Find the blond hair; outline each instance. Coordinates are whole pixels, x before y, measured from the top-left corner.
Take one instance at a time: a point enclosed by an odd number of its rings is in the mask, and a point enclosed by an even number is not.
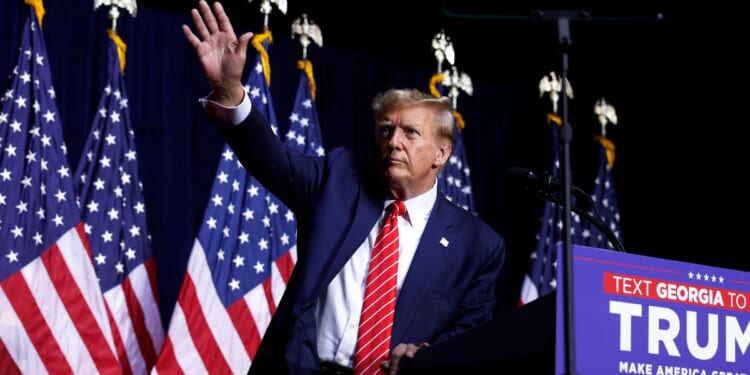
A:
[[[434,109],[435,113],[434,121],[432,126],[437,132],[439,136],[449,141],[452,148],[454,141],[454,118],[452,112],[452,102],[449,98],[444,96],[438,98],[434,97],[429,94],[416,89],[390,89],[376,95],[373,100],[371,106],[375,122],[376,123],[384,119],[387,114],[395,109],[412,104],[426,105]]]

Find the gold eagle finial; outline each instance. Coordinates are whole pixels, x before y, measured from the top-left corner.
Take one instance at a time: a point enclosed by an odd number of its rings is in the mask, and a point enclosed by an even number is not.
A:
[[[617,125],[617,121],[618,123],[616,112],[614,107],[606,101],[604,97],[597,100],[594,106],[594,112],[596,115],[601,127],[601,133],[602,137],[606,137],[606,126],[609,122],[613,125]]]
[[[112,25],[111,29],[116,32],[117,21],[120,15],[119,8],[123,8],[130,13],[132,17],[136,17],[137,7],[136,0],[94,0],[94,8],[95,10],[101,6],[109,6],[111,7],[108,13],[110,18],[112,19]]]
[[[539,93],[540,97],[543,97],[544,93],[548,93],[553,106],[553,113],[558,113],[558,104],[560,92],[562,91],[562,80],[558,78],[557,74],[552,70],[548,75],[543,76],[539,83]],[[565,92],[569,98],[573,99],[573,89],[566,77],[565,82]]]
[[[299,39],[303,49],[303,60],[307,60],[307,48],[312,41],[320,47],[323,45],[323,41],[322,32],[316,23],[308,19],[306,14],[302,14],[299,18],[295,19],[292,24],[292,37],[299,34]]]
[[[451,65],[453,65],[455,60],[455,52],[451,41],[449,37],[445,34],[444,29],[435,35],[432,41],[432,48],[436,59],[438,64],[438,72],[443,72],[442,65],[443,61],[447,61]]]
[[[469,75],[464,72],[459,72],[455,65],[453,65],[450,70],[446,70],[444,73],[444,78],[442,85],[449,88],[448,95],[453,101],[453,108],[457,109],[457,99],[460,92],[459,90],[462,90],[471,96],[473,93],[473,88],[472,81]]]
[[[264,31],[269,31],[269,16],[273,9],[272,4],[275,4],[278,9],[284,14],[286,14],[287,8],[287,0],[261,0],[260,8],[260,12],[264,15]],[[248,0],[248,4],[253,2],[252,0]]]

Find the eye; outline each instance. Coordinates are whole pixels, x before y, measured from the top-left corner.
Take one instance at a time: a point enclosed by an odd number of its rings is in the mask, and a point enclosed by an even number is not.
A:
[[[380,137],[385,138],[389,137],[393,132],[393,127],[391,126],[380,126],[378,129],[378,133]]]
[[[417,129],[413,128],[406,128],[405,131],[406,135],[413,138],[413,137],[417,137],[421,134],[420,133]]]

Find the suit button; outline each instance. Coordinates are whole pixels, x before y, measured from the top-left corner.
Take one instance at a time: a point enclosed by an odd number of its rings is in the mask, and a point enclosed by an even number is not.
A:
[[[307,302],[303,303],[301,307],[302,307],[303,310],[306,310],[310,308],[313,304],[312,300]]]

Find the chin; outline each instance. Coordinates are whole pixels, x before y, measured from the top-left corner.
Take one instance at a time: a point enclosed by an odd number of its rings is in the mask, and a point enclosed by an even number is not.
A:
[[[406,176],[387,175],[384,180],[387,187],[392,190],[401,190],[401,188],[407,185],[409,180]]]
[[[386,170],[381,173],[381,176],[386,185],[390,185],[398,179],[397,175],[388,170]]]
[[[396,179],[405,177],[408,173],[407,172],[403,167],[403,166],[392,165],[384,169],[383,174],[386,179]]]

